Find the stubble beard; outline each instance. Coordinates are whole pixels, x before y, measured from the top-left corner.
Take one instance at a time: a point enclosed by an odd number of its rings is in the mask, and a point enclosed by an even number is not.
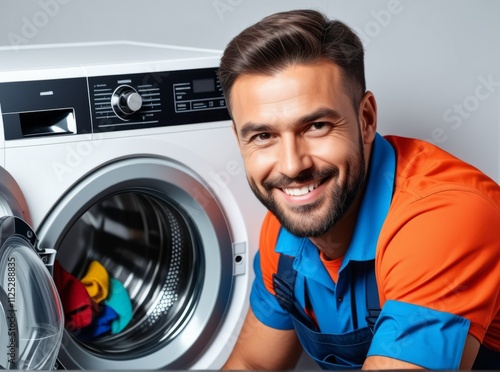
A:
[[[365,173],[365,161],[362,143],[360,143],[360,148],[356,157],[351,158],[347,165],[346,182],[339,184],[339,167],[333,166],[319,170],[306,169],[293,179],[283,175],[270,179],[265,180],[262,184],[264,191],[259,190],[254,181],[249,180],[250,187],[260,202],[277,217],[283,227],[297,237],[319,237],[330,231],[345,214],[363,188]],[[298,206],[290,206],[282,207],[274,197],[273,192],[274,188],[283,188],[292,182],[301,183],[307,183],[314,180],[326,180],[334,183],[333,189],[330,195],[325,194],[312,203]]]

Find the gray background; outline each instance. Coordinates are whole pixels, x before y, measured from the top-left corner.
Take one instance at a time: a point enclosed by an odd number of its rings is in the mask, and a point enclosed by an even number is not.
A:
[[[40,0],[36,1],[0,0],[0,46],[119,40],[129,40],[187,46],[222,49],[232,37],[248,25],[273,12],[297,8],[315,8],[343,21],[357,30],[366,47],[367,86],[376,95],[379,109],[379,131],[383,134],[394,134],[428,139],[476,166],[496,180],[500,181],[500,53],[500,2],[493,0],[300,0],[145,0],[141,1],[121,0]]]

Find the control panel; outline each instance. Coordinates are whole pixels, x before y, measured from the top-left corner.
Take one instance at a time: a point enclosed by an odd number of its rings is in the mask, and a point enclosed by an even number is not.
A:
[[[35,81],[0,83],[0,104],[6,140],[29,138],[45,136],[55,136],[134,129],[205,123],[230,119],[220,83],[217,76],[217,67],[200,69],[121,75],[88,77]]]
[[[217,68],[202,69],[174,71],[155,73],[145,73],[129,75],[94,77],[89,78],[90,101],[93,120],[93,131],[102,132],[118,130],[200,123],[230,119],[220,83],[216,74]]]

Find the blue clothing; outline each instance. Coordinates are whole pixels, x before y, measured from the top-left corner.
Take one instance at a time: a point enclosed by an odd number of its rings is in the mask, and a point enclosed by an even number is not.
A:
[[[295,300],[294,292],[296,273],[293,268],[294,257],[282,254],[279,259],[277,272],[273,277],[273,285],[275,292],[275,296],[281,307],[291,315],[297,335],[305,351],[324,369],[360,369],[365,359],[372,340],[374,324],[380,312],[379,305],[379,299],[373,267],[360,273],[361,275],[352,276],[353,286],[362,278],[366,281],[368,289],[365,293],[367,306],[366,310],[369,315],[365,317],[369,327],[356,327],[351,331],[336,334],[320,332],[316,324],[307,314],[299,303]],[[279,236],[278,245],[287,240],[283,238],[290,234],[286,230],[282,229]],[[310,297],[306,292],[306,303]],[[354,324],[357,324],[358,320],[353,318]]]
[[[112,323],[118,318],[118,314],[110,307],[104,304],[98,304],[98,311],[95,315],[94,319],[90,325],[84,328],[74,331],[73,334],[77,336],[79,339],[88,341],[97,339],[99,337],[109,334],[111,331]]]
[[[112,322],[111,327],[111,333],[116,334],[120,333],[130,322],[133,316],[133,309],[132,304],[130,298],[126,289],[121,282],[114,278],[110,278],[110,286],[108,298],[104,299],[104,303],[113,309],[119,316]]]

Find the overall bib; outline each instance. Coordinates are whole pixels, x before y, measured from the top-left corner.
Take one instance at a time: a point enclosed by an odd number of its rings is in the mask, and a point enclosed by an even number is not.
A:
[[[335,370],[342,369],[360,369],[365,359],[373,337],[373,327],[380,312],[378,293],[373,269],[366,278],[368,291],[366,299],[368,316],[366,318],[369,327],[363,327],[351,332],[339,334],[329,334],[321,333],[294,296],[295,277],[297,273],[293,268],[294,257],[281,254],[278,265],[278,272],[273,277],[273,284],[277,299],[281,307],[292,316],[294,326],[300,341],[304,349],[317,363],[323,369]]]

